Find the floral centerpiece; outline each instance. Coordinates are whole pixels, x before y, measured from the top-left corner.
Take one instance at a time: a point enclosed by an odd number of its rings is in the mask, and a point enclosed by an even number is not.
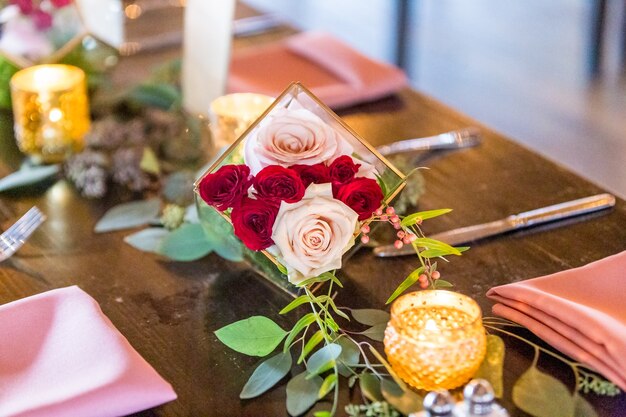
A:
[[[297,350],[297,363],[305,365],[306,369],[292,378],[287,385],[287,411],[292,415],[301,415],[319,400],[334,392],[332,408],[315,412],[315,416],[331,416],[337,412],[339,376],[347,377],[351,385],[358,381],[363,392],[372,392],[366,388],[376,386],[393,406],[406,414],[421,408],[421,398],[402,381],[371,343],[356,340],[352,333],[344,331],[337,321],[352,320],[369,326],[361,335],[381,342],[389,316],[384,310],[358,310],[341,308],[335,304],[333,290],[343,285],[335,273],[342,267],[346,254],[359,241],[368,242],[372,223],[387,223],[395,229],[397,247],[407,244],[415,247],[420,264],[389,297],[388,304],[415,283],[424,288],[440,288],[452,285],[442,279],[433,258],[449,255],[460,255],[462,250],[425,237],[419,228],[423,220],[447,213],[447,209],[422,212],[400,217],[391,205],[391,201],[403,188],[406,178],[301,85],[294,82],[273,104],[196,183],[200,216],[209,219],[204,222],[208,234],[224,231],[223,227],[230,227],[233,239],[241,245],[251,261],[259,261],[259,255],[267,259],[278,274],[271,276],[273,282],[288,288],[296,298],[279,312],[285,314],[303,305],[309,305],[312,311],[300,317],[289,332],[267,317],[254,316],[219,329],[216,334],[221,341],[236,351],[253,356],[268,356],[282,342],[282,350],[259,365],[242,390],[240,398],[252,398],[268,390],[288,373],[293,365],[292,350]],[[371,401],[383,400],[372,396]]]
[[[91,87],[100,81],[101,74],[117,62],[117,55],[123,39],[123,14],[121,0],[5,0],[0,2],[0,107],[10,108],[10,100],[8,82],[12,75],[20,69],[36,64],[51,63],[63,63],[77,66],[83,69],[88,76]]]

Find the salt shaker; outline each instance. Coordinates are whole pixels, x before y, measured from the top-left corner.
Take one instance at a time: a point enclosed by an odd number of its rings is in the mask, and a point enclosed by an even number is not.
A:
[[[424,404],[424,417],[456,417],[455,408],[455,401],[447,390],[443,390],[441,391],[437,391],[429,392],[424,399],[423,406]]]
[[[483,379],[474,379],[467,384],[463,390],[464,400],[464,411],[468,417],[508,417],[509,415],[507,411],[495,402],[495,397],[493,389],[490,383]]]

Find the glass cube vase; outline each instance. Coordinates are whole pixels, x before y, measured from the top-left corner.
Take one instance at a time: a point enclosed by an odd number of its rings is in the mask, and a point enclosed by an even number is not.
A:
[[[285,273],[285,268],[278,259],[266,250],[253,251],[245,247],[234,235],[228,212],[220,212],[205,202],[199,195],[198,187],[204,176],[215,172],[223,166],[230,164],[251,164],[246,159],[246,142],[269,124],[286,109],[290,110],[305,109],[312,113],[337,134],[342,145],[346,145],[345,149],[349,149],[349,155],[373,173],[383,192],[385,204],[389,204],[401,191],[405,185],[406,176],[397,169],[373,147],[358,135],[329,108],[300,83],[292,83],[274,102],[212,165],[198,180],[195,188],[197,205],[200,221],[205,231],[214,241],[217,236],[233,259],[242,258],[256,270],[259,274],[277,287],[293,296],[297,296],[300,289],[289,282]],[[357,244],[345,253],[342,259],[343,264],[358,248]],[[256,173],[253,167],[252,174]]]

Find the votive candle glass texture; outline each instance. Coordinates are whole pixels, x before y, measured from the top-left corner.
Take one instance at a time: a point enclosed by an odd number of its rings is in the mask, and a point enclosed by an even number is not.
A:
[[[80,151],[83,147],[83,139],[90,126],[89,111],[85,73],[79,68],[71,65],[39,65],[26,68],[13,75],[10,82],[14,116],[15,135],[19,149],[37,162],[50,163],[62,162],[69,154]]]
[[[385,331],[384,344],[388,360],[398,376],[414,388],[426,390],[451,389],[461,386],[475,375],[486,354],[486,335],[482,322],[480,306],[469,297],[455,292],[438,290],[425,290],[407,294],[397,299],[392,306],[390,320]]]

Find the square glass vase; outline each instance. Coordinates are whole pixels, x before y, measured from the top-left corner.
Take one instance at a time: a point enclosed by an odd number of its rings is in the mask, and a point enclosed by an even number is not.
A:
[[[228,259],[245,261],[261,276],[281,290],[294,297],[299,295],[301,289],[290,283],[285,272],[285,268],[268,250],[256,251],[248,249],[234,234],[229,212],[221,212],[206,203],[199,195],[199,184],[206,175],[216,172],[220,167],[230,164],[246,164],[246,141],[256,136],[259,130],[271,123],[275,116],[285,111],[284,109],[305,109],[317,116],[321,121],[336,132],[342,141],[346,142],[351,152],[351,156],[374,170],[375,177],[382,190],[384,197],[383,203],[388,204],[399,195],[405,185],[406,177],[373,147],[358,135],[339,117],[300,83],[296,82],[290,85],[267,109],[200,177],[195,183],[196,203],[200,220],[205,232],[215,242],[219,242],[220,249],[219,254]],[[342,256],[342,265],[359,247],[358,242]],[[367,220],[359,223],[366,224]]]

